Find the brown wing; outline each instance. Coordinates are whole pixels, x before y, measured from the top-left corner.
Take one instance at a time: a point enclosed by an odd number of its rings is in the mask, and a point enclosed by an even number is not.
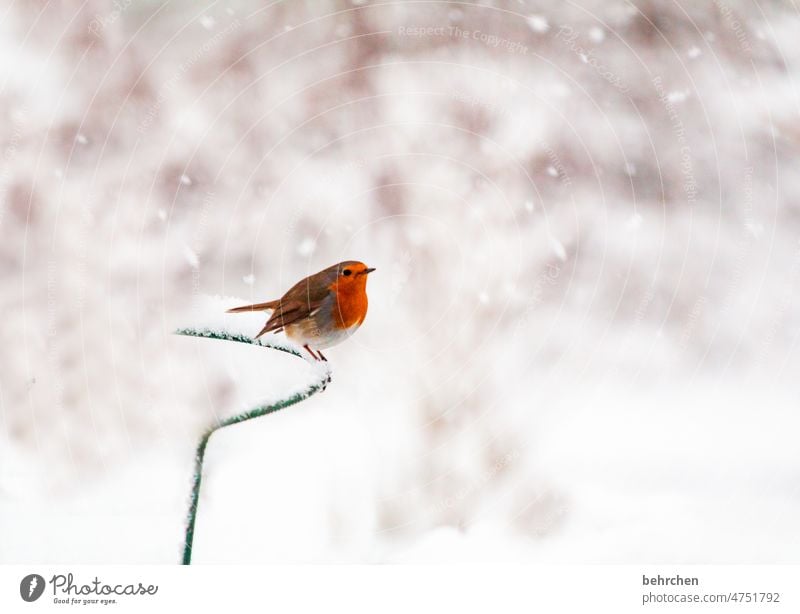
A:
[[[328,287],[333,280],[328,280],[329,275],[325,275],[321,272],[300,281],[294,286],[279,300],[275,302],[274,310],[266,324],[256,337],[256,339],[268,332],[278,332],[288,325],[313,315],[320,307],[325,298],[329,295],[330,291]],[[335,280],[335,271],[332,276]]]

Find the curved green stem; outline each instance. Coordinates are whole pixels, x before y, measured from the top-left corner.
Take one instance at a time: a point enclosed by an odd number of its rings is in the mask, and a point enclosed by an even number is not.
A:
[[[187,523],[183,553],[182,564],[187,565],[191,564],[192,549],[202,476],[203,464],[205,453],[210,438],[218,429],[272,413],[295,404],[325,389],[331,379],[329,371],[325,378],[311,385],[306,389],[275,403],[256,407],[250,410],[222,420],[203,434],[198,445],[195,460],[194,476],[189,509],[187,517]],[[302,358],[301,354],[296,350],[288,346],[277,345],[261,339],[256,340],[246,336],[205,329],[184,328],[175,330],[175,334],[240,342],[267,347],[288,353]]]

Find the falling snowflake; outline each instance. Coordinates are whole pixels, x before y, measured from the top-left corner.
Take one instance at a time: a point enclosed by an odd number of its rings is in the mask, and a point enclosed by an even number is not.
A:
[[[546,33],[549,29],[549,25],[548,21],[544,17],[537,15],[532,15],[527,18],[527,22],[530,28],[535,32],[540,33]]]
[[[604,41],[605,37],[605,31],[599,27],[595,26],[589,29],[589,37],[592,42],[596,43],[600,43]]]
[[[192,248],[187,245],[183,245],[183,255],[187,262],[192,268],[197,269],[199,266],[199,258],[196,252]]]
[[[669,102],[683,102],[688,98],[689,94],[689,90],[677,91],[668,92],[667,98]]]
[[[642,216],[638,213],[634,213],[628,220],[626,224],[626,228],[629,232],[637,229],[641,226],[642,220]]]
[[[554,253],[558,259],[562,261],[566,261],[567,257],[566,249],[562,243],[558,239],[554,237],[550,237],[550,241],[551,247]]]
[[[746,231],[753,237],[757,239],[762,235],[764,228],[762,224],[753,222],[746,222],[744,225]]]
[[[314,251],[316,247],[316,241],[312,238],[306,236],[299,244],[297,248],[298,254],[302,256],[310,256]]]

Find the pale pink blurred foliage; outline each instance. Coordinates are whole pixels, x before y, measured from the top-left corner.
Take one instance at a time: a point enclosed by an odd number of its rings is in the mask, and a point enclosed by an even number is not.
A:
[[[329,390],[288,414],[267,418],[238,445],[221,446],[230,458],[251,458],[252,474],[210,479],[209,511],[227,503],[217,520],[236,509],[241,542],[206,549],[209,560],[385,560],[394,545],[436,539],[437,531],[496,530],[527,555],[586,516],[587,496],[544,450],[554,429],[580,430],[589,405],[598,438],[625,430],[618,405],[650,412],[648,389],[682,388],[704,378],[776,389],[795,378],[798,367],[798,176],[797,15],[789,2],[494,2],[494,7],[449,3],[231,2],[91,2],[13,2],[0,23],[0,195],[2,294],[0,497],[6,518],[53,513],[55,526],[102,522],[128,536],[108,545],[59,542],[30,551],[7,535],[3,560],[169,561],[177,547],[193,442],[217,412],[231,412],[264,389],[279,390],[274,357],[170,335],[206,293],[270,300],[301,277],[342,259],[357,258],[379,268],[370,283],[371,312],[358,336],[331,352],[335,381]],[[609,542],[583,553],[574,541],[551,557],[613,559]],[[697,406],[726,419],[718,388]],[[723,560],[749,560],[757,549],[744,546]],[[790,557],[777,543],[764,557]],[[236,501],[253,487],[264,498]],[[797,489],[781,500],[796,510]],[[607,393],[609,382],[621,381],[624,392]],[[628,543],[619,558],[641,552]],[[702,544],[686,558],[702,559]]]

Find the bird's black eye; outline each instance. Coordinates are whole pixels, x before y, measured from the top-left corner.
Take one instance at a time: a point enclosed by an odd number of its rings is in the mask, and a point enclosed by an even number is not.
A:
[[[352,273],[353,272],[349,269],[344,269],[343,271],[343,275],[346,276],[350,276]]]

